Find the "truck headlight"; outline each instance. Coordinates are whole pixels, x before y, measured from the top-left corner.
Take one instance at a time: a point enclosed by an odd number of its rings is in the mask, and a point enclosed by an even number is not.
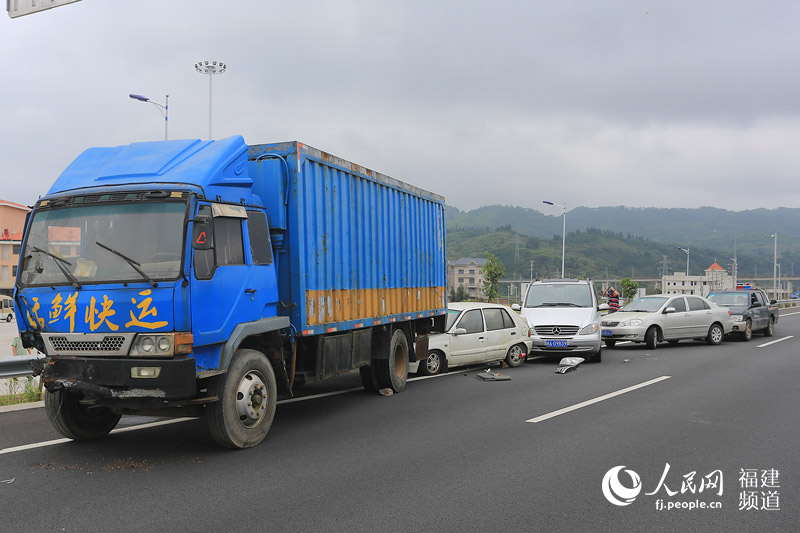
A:
[[[643,320],[639,319],[633,319],[629,320],[620,322],[620,326],[637,326],[641,324]]]
[[[732,315],[732,317],[733,321],[738,322],[744,321],[743,320],[743,315]]]
[[[586,326],[582,328],[579,332],[580,335],[587,335],[595,333],[598,331],[598,325],[597,323],[593,323]]]
[[[132,357],[169,357],[174,355],[174,333],[145,334],[139,333],[135,338],[132,344],[129,354]]]

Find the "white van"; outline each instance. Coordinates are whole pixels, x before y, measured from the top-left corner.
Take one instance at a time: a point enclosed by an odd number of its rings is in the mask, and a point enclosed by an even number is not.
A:
[[[599,304],[592,280],[564,279],[548,279],[536,281],[530,284],[521,309],[522,316],[526,318],[531,328],[532,347],[529,355],[550,355],[555,357],[578,356],[593,362],[601,362],[601,351],[600,312],[608,309],[608,304]]]
[[[4,295],[0,295],[0,321],[12,322],[14,316],[14,307],[12,298]]]

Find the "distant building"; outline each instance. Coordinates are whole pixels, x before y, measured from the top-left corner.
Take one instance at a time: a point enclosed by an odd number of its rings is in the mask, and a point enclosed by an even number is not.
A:
[[[3,200],[0,200],[0,294],[11,295],[17,274],[22,235],[26,216],[30,209],[26,206]]]
[[[663,276],[662,281],[663,293],[670,294],[690,294],[706,296],[713,290],[733,289],[733,278],[728,274],[726,270],[715,261],[711,266],[707,268],[702,276],[686,276],[686,272],[676,272],[672,275]]]
[[[484,278],[481,271],[487,263],[487,258],[462,258],[457,261],[448,261],[448,294],[457,290],[459,286],[463,286],[467,293],[470,299],[485,299],[484,286]]]

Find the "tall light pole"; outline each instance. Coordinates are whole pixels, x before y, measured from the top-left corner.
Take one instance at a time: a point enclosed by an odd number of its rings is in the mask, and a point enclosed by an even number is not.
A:
[[[200,61],[195,64],[196,71],[202,74],[207,74],[209,79],[209,132],[208,136],[210,141],[212,138],[212,79],[215,74],[221,74],[226,71],[227,65],[221,62],[215,61]]]
[[[157,102],[153,101],[146,97],[141,95],[133,94],[129,94],[129,98],[143,102],[147,102],[152,104],[158,108],[165,120],[165,140],[168,140],[168,100],[169,94],[165,95],[165,104],[163,105]]]
[[[773,298],[777,300],[777,239],[778,235],[776,231],[776,233],[770,236],[774,238],[774,258],[773,263],[774,267],[773,272]]]
[[[735,289],[737,285],[738,277],[738,262],[736,257],[729,257],[725,256],[732,261],[734,277],[734,284],[733,288]]]
[[[679,246],[675,246],[675,248],[680,250],[684,252],[686,254],[687,258],[686,269],[686,274],[687,280],[688,282],[689,272],[689,262],[690,250],[687,246],[685,249]]]
[[[549,201],[543,201],[544,204],[552,205],[557,207],[562,208],[563,212],[562,240],[562,251],[561,274],[561,278],[564,279],[565,275],[565,227],[566,211],[566,207],[556,203]]]

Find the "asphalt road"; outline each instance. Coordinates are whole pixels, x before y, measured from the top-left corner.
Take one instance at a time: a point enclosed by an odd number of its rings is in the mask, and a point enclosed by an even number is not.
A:
[[[731,340],[716,348],[696,341],[660,346],[651,352],[640,345],[621,345],[603,352],[602,364],[586,364],[567,374],[555,374],[555,361],[540,358],[515,369],[500,370],[512,380],[486,383],[475,378],[481,368],[410,382],[404,392],[386,398],[361,391],[355,374],[307,388],[305,400],[280,403],[271,433],[258,448],[234,452],[216,448],[200,421],[192,420],[114,434],[99,442],[42,444],[60,437],[50,428],[43,409],[0,413],[0,531],[356,531],[395,530],[718,531],[795,531],[800,520],[800,414],[800,313],[783,315],[772,339],[756,335],[750,343]],[[638,494],[629,473],[620,472],[610,495],[634,500],[625,506],[614,505],[604,496],[603,480],[609,470],[620,465],[640,478]],[[121,425],[130,427],[154,420],[128,416]],[[721,508],[657,508],[661,506],[717,506]]]

